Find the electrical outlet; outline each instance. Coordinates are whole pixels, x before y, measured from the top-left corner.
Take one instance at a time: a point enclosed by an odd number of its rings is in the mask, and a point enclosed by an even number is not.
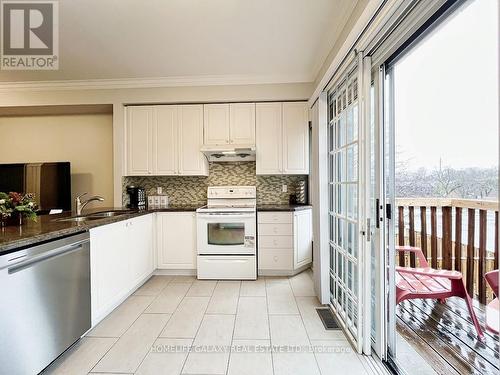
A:
[[[282,192],[285,193],[289,190],[288,189],[287,185],[282,185]]]

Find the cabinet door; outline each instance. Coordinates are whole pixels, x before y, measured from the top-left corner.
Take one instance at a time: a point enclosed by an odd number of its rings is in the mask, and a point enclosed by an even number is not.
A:
[[[153,237],[153,215],[150,214],[131,219],[127,221],[127,233],[126,237],[127,245],[126,254],[127,252],[130,264],[130,274],[128,282],[130,288],[134,288],[154,271]]]
[[[230,144],[255,145],[255,103],[234,103],[230,105]]]
[[[291,103],[283,103],[283,174],[309,174],[309,136],[308,111],[306,102],[295,102]]]
[[[179,154],[179,174],[184,175],[208,175],[208,164],[206,159],[200,150],[203,144],[203,105],[180,105],[178,108],[178,138]]]
[[[178,166],[177,155],[178,151],[177,142],[178,137],[177,134],[177,106],[172,105],[155,106],[154,111],[155,133],[153,142],[154,156],[154,162],[155,166],[154,171],[154,175],[172,175],[178,173]]]
[[[147,175],[153,173],[152,156],[153,122],[153,111],[151,106],[134,106],[126,108],[128,116],[127,121],[127,151],[128,175]]]
[[[196,269],[196,258],[197,254],[196,245],[196,214],[192,212],[178,212],[174,213],[157,213],[157,238],[158,260],[158,268],[165,269]]]
[[[256,175],[265,175],[282,174],[282,169],[282,103],[256,103]]]
[[[127,246],[126,241],[127,234],[126,221],[119,222],[91,229],[90,232],[91,256],[91,279],[92,287],[91,291],[92,317],[92,321],[93,325],[114,309],[128,293],[129,289],[129,284],[127,280],[129,273],[129,260],[125,250]]]
[[[312,262],[312,210],[305,210],[301,211],[294,212],[294,234],[295,238],[294,251],[294,268],[298,268]]]
[[[204,145],[222,145],[229,144],[230,140],[230,127],[229,104],[208,104],[203,106],[204,108]]]

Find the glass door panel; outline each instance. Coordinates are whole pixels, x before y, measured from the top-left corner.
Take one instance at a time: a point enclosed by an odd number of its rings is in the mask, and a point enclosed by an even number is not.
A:
[[[329,214],[330,226],[330,286],[331,306],[350,337],[357,343],[359,339],[359,298],[358,293],[359,253],[358,248],[360,232],[359,227],[359,202],[359,188],[358,163],[359,147],[358,136],[359,132],[358,109],[358,71],[356,67],[337,85],[328,92],[329,117],[328,121],[329,173],[330,210]]]

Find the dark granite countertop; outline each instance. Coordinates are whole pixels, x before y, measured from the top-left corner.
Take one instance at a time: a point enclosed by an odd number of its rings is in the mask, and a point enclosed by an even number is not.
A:
[[[75,214],[70,212],[54,215],[47,215],[39,216],[36,222],[27,221],[21,226],[9,226],[0,228],[0,254],[13,251],[18,248],[22,248],[66,236],[86,231],[92,228],[156,212],[172,212],[195,211],[199,206],[169,206],[171,207],[159,209],[132,210],[122,215],[91,220],[81,222],[61,221],[57,220],[75,216]],[[99,208],[88,209],[83,212],[86,215],[99,212],[115,210],[128,210],[124,208],[113,208],[97,207]]]
[[[265,204],[263,205],[257,205],[257,211],[295,211],[311,209],[312,207],[311,205],[293,204],[279,204],[273,205],[269,204]]]

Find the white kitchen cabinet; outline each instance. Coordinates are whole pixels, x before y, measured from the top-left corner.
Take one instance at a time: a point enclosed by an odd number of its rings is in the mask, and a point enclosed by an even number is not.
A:
[[[292,212],[258,212],[258,274],[264,276],[293,275],[303,270],[311,265],[312,261],[312,209],[305,209]]]
[[[256,103],[256,175],[269,175],[282,174],[282,103]]]
[[[232,103],[229,105],[230,119],[230,143],[240,145],[255,145],[255,128],[256,124],[255,117],[255,103]]]
[[[116,307],[138,286],[154,271],[153,253],[153,215],[147,215],[90,229],[91,263],[91,287],[92,325],[94,326]]]
[[[179,161],[178,174],[183,175],[208,175],[208,162],[204,155],[200,151],[203,145],[203,105],[178,105],[178,131],[179,135],[178,142],[179,149],[178,153]]]
[[[178,107],[176,106],[164,105],[166,106],[154,106],[154,117],[155,129],[156,131],[153,138],[154,160],[155,163],[153,172],[157,175],[172,175],[177,174],[178,170]]]
[[[159,269],[196,270],[196,259],[197,255],[196,242],[196,212],[167,212],[165,213],[157,213],[157,256]]]
[[[256,106],[256,173],[259,175],[277,175],[281,174],[294,175],[303,175],[309,173],[309,131],[307,102],[288,102],[284,103],[258,103]]]
[[[208,175],[208,163],[200,150],[203,144],[203,105],[160,105],[156,106],[138,106],[128,107],[127,126],[127,175],[133,176],[156,175]]]
[[[308,110],[306,102],[289,102],[282,104],[283,114],[283,173],[288,175],[295,174],[309,174],[309,135]]]
[[[294,235],[294,269],[298,269],[307,265],[311,264],[312,260],[312,209],[294,211],[294,229],[293,227]]]
[[[128,175],[148,175],[152,173],[153,169],[153,108],[150,106],[133,106],[127,108],[127,151]]]
[[[233,103],[229,104],[204,104],[204,144],[209,146],[218,145],[234,145],[255,146],[255,103]]]
[[[204,145],[224,145],[230,143],[230,109],[229,104],[207,104],[203,106],[204,110]]]
[[[129,249],[130,275],[128,282],[129,287],[133,288],[145,280],[154,270],[154,248],[153,235],[154,231],[153,224],[154,215],[148,214],[129,220],[127,224],[128,224],[126,237],[128,238],[127,248]]]

